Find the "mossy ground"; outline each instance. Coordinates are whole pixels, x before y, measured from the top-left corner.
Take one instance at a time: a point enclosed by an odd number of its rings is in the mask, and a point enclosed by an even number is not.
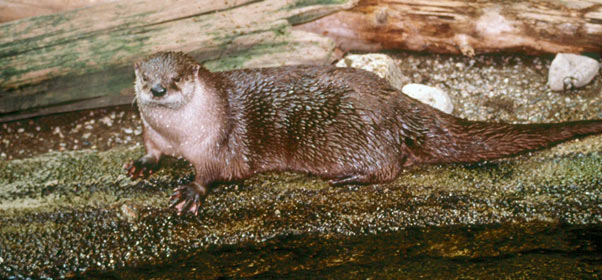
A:
[[[163,162],[167,167],[146,181],[131,182],[122,171],[123,162],[142,155],[142,148],[118,148],[103,152],[87,151],[52,153],[28,159],[1,162],[0,181],[1,190],[0,243],[3,249],[0,273],[7,275],[16,270],[25,275],[98,275],[115,270],[118,275],[142,277],[132,267],[171,267],[183,260],[195,267],[205,265],[222,267],[220,271],[186,272],[182,275],[201,277],[268,275],[289,275],[300,277],[313,269],[330,271],[350,276],[370,274],[369,270],[341,270],[358,262],[377,263],[377,259],[386,259],[386,253],[370,255],[363,242],[380,240],[384,252],[406,252],[390,255],[398,261],[408,258],[443,258],[442,266],[452,260],[484,259],[491,262],[498,257],[543,250],[567,252],[598,252],[602,248],[588,239],[578,239],[574,235],[600,228],[602,221],[602,153],[582,150],[579,143],[602,140],[599,136],[565,144],[555,149],[505,160],[469,165],[420,166],[406,171],[393,183],[376,185],[331,187],[318,178],[295,173],[261,174],[241,182],[216,186],[206,201],[199,216],[178,216],[166,206],[172,187],[192,179],[192,171],[185,162],[170,158]],[[324,249],[330,252],[316,260],[296,261],[290,266],[272,259],[281,246],[293,250],[281,258],[290,261],[301,250],[322,254]],[[217,265],[216,254],[234,262],[238,253],[249,266],[241,270]],[[397,262],[400,270],[390,275],[402,275],[409,267]],[[240,252],[244,248],[255,248],[256,257]],[[574,152],[560,156],[554,153],[565,149]],[[512,261],[502,259],[501,265]],[[590,269],[601,269],[589,264]]]

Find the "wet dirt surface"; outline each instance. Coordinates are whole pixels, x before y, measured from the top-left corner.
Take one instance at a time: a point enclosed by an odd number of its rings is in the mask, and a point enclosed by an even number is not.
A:
[[[106,279],[223,278],[251,277],[260,278],[393,278],[537,278],[596,279],[602,276],[602,136],[593,136],[569,142],[547,150],[513,158],[478,164],[416,167],[406,171],[393,183],[362,186],[331,187],[320,179],[300,174],[262,174],[241,182],[216,185],[197,216],[178,216],[166,207],[173,187],[192,180],[193,173],[186,162],[166,158],[163,169],[146,181],[131,181],[123,174],[123,163],[142,155],[140,119],[134,107],[126,106],[55,115],[0,124],[0,278],[76,277]],[[545,78],[551,59],[519,56],[479,56],[475,58],[407,53],[395,53],[408,80],[446,88],[455,105],[454,114],[476,120],[503,120],[512,122],[555,121],[602,118],[602,84],[599,76],[586,89],[557,93],[545,89]]]
[[[135,105],[123,105],[120,106],[38,117],[30,119],[7,122],[0,124],[1,131],[0,136],[0,159],[17,159],[30,157],[49,152],[88,149],[102,151],[119,146],[126,146],[140,144],[142,140],[142,125]]]

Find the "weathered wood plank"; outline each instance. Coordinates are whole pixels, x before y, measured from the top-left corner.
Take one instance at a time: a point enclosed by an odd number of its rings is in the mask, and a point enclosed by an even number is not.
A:
[[[0,0],[0,23],[29,17],[45,15],[80,8],[111,1],[117,1],[115,0],[8,0]]]
[[[287,27],[282,32],[291,32],[286,37],[278,35],[274,32],[270,31],[240,37],[226,49],[220,51],[216,59],[208,60],[203,64],[212,71],[217,71],[240,68],[248,68],[283,65],[300,62],[307,64],[323,64],[330,61],[335,57],[334,50],[334,42],[328,38],[304,31],[292,31]],[[50,114],[132,103],[133,97],[133,90],[132,83],[134,76],[130,64],[126,66],[75,77],[71,76],[57,79],[54,84],[44,90],[58,93],[49,97],[56,97],[67,88],[72,92],[77,91],[95,93],[99,96],[73,101],[63,104],[57,104],[53,106],[43,106],[54,101],[33,97],[31,101],[39,100],[39,107],[34,110],[19,112],[15,114],[8,114],[0,115],[0,121],[8,121]],[[192,54],[198,59],[205,60],[217,54],[201,52]],[[61,97],[67,99],[73,98],[67,94]],[[94,79],[94,83],[84,83],[90,79]]]
[[[255,34],[273,33],[273,36],[264,36],[263,40],[257,39],[255,43],[267,46],[268,40],[285,44],[304,44],[315,45],[315,35],[302,32],[290,32],[291,24],[307,21],[354,5],[356,1],[350,0],[314,1],[299,0],[279,1],[234,1],[215,3],[211,1],[156,1],[117,2],[48,16],[44,16],[0,25],[0,114],[111,95],[119,95],[122,90],[131,86],[132,77],[130,64],[148,54],[164,50],[179,50],[192,53],[200,60],[214,60],[224,56],[225,52],[235,57],[237,50],[245,51],[251,47],[242,38]],[[287,63],[298,63],[315,62],[317,57],[321,57],[322,64],[334,59],[327,54],[332,54],[333,44],[318,44],[327,48],[313,56],[297,56],[293,59],[282,60]],[[291,46],[288,50],[299,50]],[[55,26],[48,30],[48,24]]]
[[[362,0],[356,7],[295,27],[300,30],[311,31],[333,38],[343,50],[372,51],[387,49],[400,49],[446,53],[459,53],[470,55],[475,53],[519,51],[528,53],[589,52],[602,52],[602,2],[593,0],[571,1],[539,0],[517,1],[498,1],[494,0],[482,1],[444,0],[431,1],[423,0]]]

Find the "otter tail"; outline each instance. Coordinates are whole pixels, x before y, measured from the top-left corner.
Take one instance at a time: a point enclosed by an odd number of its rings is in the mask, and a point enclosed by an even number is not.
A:
[[[447,124],[431,129],[424,140],[428,142],[429,151],[423,151],[429,155],[420,155],[426,163],[475,162],[500,158],[535,150],[543,149],[567,140],[583,136],[602,133],[602,120],[590,120],[559,123],[537,124],[516,124],[473,122],[446,116],[439,120]]]

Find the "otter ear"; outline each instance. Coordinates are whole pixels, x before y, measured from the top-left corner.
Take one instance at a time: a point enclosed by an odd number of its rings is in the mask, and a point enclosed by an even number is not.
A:
[[[191,68],[189,68],[189,74],[192,75],[193,79],[195,80],[199,78],[200,74],[200,70],[202,66],[198,64],[193,64]]]
[[[198,64],[194,64],[192,70],[193,68],[193,71],[194,73],[198,73],[201,67],[202,66]]]
[[[136,62],[134,65],[134,74],[136,77],[137,78],[139,77],[140,73],[140,62]]]

